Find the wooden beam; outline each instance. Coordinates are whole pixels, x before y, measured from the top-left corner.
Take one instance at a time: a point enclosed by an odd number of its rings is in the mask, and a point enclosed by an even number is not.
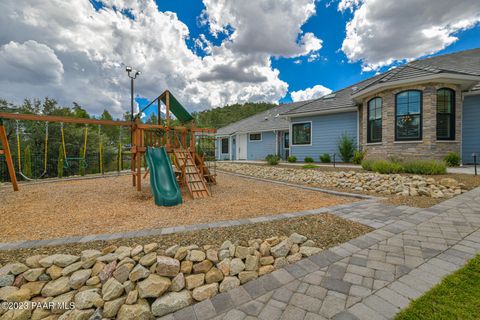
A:
[[[18,191],[19,190],[14,167],[9,146],[8,140],[5,129],[2,122],[0,117],[0,138],[3,148],[3,150],[2,150],[5,154],[8,169],[12,186],[14,191]]]
[[[26,114],[4,113],[0,112],[0,118],[7,119],[21,120],[32,121],[60,122],[66,123],[85,124],[102,125],[121,126],[125,126],[127,127],[132,126],[132,123],[128,121],[102,120],[81,118],[66,117],[60,116],[51,116],[30,114]]]

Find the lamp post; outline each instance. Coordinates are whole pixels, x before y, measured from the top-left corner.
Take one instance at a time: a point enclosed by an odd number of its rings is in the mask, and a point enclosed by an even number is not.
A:
[[[127,66],[126,69],[128,76],[131,80],[131,121],[133,121],[133,113],[134,95],[134,80],[135,80],[137,76],[141,74],[141,72],[137,70],[133,70],[133,68],[129,66]]]
[[[132,123],[134,120],[133,114],[134,110],[134,81],[137,77],[137,76],[141,74],[141,72],[137,70],[132,70],[134,69],[130,66],[127,66],[126,69],[128,76],[131,80],[131,115],[130,119]],[[133,132],[131,132],[131,145],[133,145]]]

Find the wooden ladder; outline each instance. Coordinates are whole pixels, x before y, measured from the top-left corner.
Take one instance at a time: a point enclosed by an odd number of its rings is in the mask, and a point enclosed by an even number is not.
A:
[[[207,182],[216,185],[216,174],[212,174],[209,169],[206,165],[203,157],[202,157],[197,153],[195,153],[195,162],[198,168],[200,168],[200,171]]]
[[[210,196],[210,192],[207,186],[207,184],[201,172],[195,163],[195,162],[190,151],[184,149],[178,148],[179,149],[174,149],[174,153],[177,164],[182,173],[185,185],[186,185],[189,192],[193,199],[202,198]]]
[[[14,167],[10,150],[9,146],[8,139],[2,119],[0,119],[0,141],[3,149],[0,149],[0,155],[5,155],[6,160],[12,186],[14,191],[18,191],[19,190]]]

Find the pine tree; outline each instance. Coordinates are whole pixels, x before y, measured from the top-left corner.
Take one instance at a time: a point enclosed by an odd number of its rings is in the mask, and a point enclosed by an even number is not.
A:
[[[64,150],[62,145],[60,143],[59,149],[59,153],[57,167],[57,175],[60,179],[61,178],[63,177],[64,165]]]
[[[31,158],[30,145],[27,145],[24,152],[24,157],[23,172],[26,177],[32,177],[32,167]]]

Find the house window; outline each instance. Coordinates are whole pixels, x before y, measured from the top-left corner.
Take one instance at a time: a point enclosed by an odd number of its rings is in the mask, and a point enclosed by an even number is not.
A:
[[[292,145],[310,145],[311,143],[311,122],[306,122],[304,123],[298,123],[292,124]]]
[[[446,88],[441,89],[437,90],[437,140],[455,140],[455,94],[453,90]]]
[[[371,99],[368,103],[368,115],[367,132],[368,130],[367,138],[367,142],[371,143],[378,142],[382,142],[382,98],[378,97]]]
[[[400,92],[396,96],[396,117],[395,136],[397,141],[420,140],[422,139],[422,91],[412,90]]]
[[[289,139],[289,134],[290,133],[286,132],[284,134],[284,147],[285,149],[289,149],[289,144],[290,146]]]
[[[229,138],[222,138],[221,141],[221,153],[224,154],[228,154],[229,152]]]
[[[249,141],[261,141],[262,139],[262,134],[260,133],[250,133],[249,136]]]

